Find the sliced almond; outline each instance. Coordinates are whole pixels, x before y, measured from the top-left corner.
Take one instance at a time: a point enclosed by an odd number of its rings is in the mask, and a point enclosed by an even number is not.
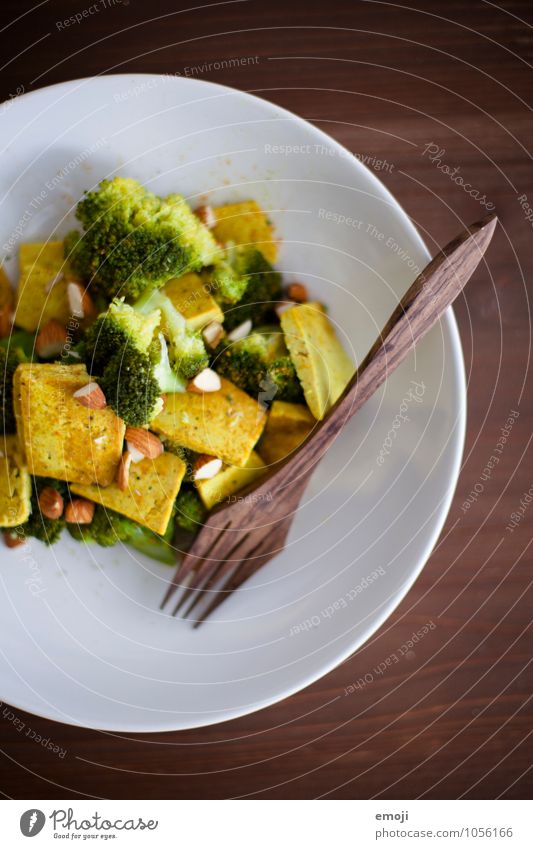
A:
[[[42,326],[37,336],[35,345],[38,356],[44,359],[48,359],[59,355],[63,349],[67,339],[67,332],[65,327],[58,321],[52,319]]]
[[[96,382],[91,381],[73,393],[73,396],[79,403],[88,408],[98,410],[106,407],[106,398],[100,386]]]
[[[64,517],[66,522],[69,523],[85,525],[87,524],[91,524],[94,516],[95,506],[94,502],[81,498],[74,498],[65,506]]]
[[[85,288],[79,283],[71,280],[67,285],[67,296],[70,310],[75,317],[83,319],[95,314],[95,308],[91,297]]]
[[[194,377],[189,383],[187,387],[188,391],[200,394],[215,392],[221,390],[221,382],[220,378],[216,372],[209,368],[205,368]]]
[[[24,536],[20,535],[15,531],[3,531],[3,537],[5,545],[9,548],[15,548],[19,546],[25,544],[26,540]]]
[[[64,507],[64,501],[61,495],[54,487],[48,486],[41,490],[38,501],[41,512],[46,518],[53,519],[57,519],[62,516]]]
[[[217,321],[211,321],[202,331],[202,333],[204,340],[209,347],[216,348],[226,333],[221,323]]]
[[[193,478],[196,480],[206,480],[212,478],[221,471],[223,465],[222,460],[216,457],[208,455],[201,455],[196,458],[193,467]]]
[[[210,229],[214,228],[217,222],[217,219],[212,207],[209,204],[198,206],[194,211],[194,213],[206,227]]]
[[[138,463],[145,459],[145,455],[140,452],[131,442],[127,441],[126,444],[127,450],[131,456],[131,462],[134,464]]]
[[[308,293],[307,288],[304,283],[296,282],[292,282],[287,288],[287,294],[290,299],[298,303],[304,303],[308,301]]]
[[[154,459],[161,455],[164,449],[161,440],[153,433],[143,428],[137,427],[127,427],[125,433],[125,438],[127,442],[129,452],[132,456],[132,461],[137,462],[134,458],[134,453],[131,448],[140,453],[144,458]]]
[[[283,313],[292,307],[296,306],[296,302],[292,301],[285,301],[276,305],[274,311],[279,319]]]
[[[129,473],[132,460],[132,457],[129,451],[125,451],[122,456],[117,471],[117,476],[116,480],[118,488],[122,491],[127,490],[129,483]]]
[[[239,341],[247,337],[252,329],[252,321],[249,319],[241,323],[228,334],[228,339],[233,342]]]

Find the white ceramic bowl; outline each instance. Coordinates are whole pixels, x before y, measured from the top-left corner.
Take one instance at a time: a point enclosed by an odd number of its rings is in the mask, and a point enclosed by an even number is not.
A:
[[[355,651],[385,620],[418,576],[441,530],[456,483],[464,438],[465,390],[460,341],[451,311],[344,431],[312,479],[285,551],[219,609],[214,619],[198,630],[157,610],[171,570],[121,547],[110,550],[79,545],[67,537],[49,550],[38,542],[1,554],[0,699],[25,710],[68,723],[121,731],[158,731],[207,725],[242,715],[278,701],[318,679]],[[253,197],[268,210],[282,239],[279,266],[288,278],[306,281],[313,295],[330,305],[332,317],[356,361],[364,355],[399,298],[428,258],[428,251],[407,216],[376,177],[331,138],[298,117],[253,96],[212,84],[170,76],[116,75],[69,82],[30,93],[0,107],[2,127],[0,245],[14,257],[20,241],[44,240],[73,226],[73,208],[83,191],[115,173],[136,178],[158,193],[181,192],[195,205],[208,198],[215,204]],[[15,280],[16,259],[6,263]]]

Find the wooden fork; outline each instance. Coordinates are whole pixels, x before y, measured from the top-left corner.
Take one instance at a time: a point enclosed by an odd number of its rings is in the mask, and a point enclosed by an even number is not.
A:
[[[187,618],[201,600],[209,601],[194,621],[197,628],[229,595],[236,590],[264,564],[282,551],[293,519],[312,472],[346,422],[357,412],[430,329],[462,290],[486,251],[496,227],[497,216],[491,215],[471,226],[444,248],[426,267],[404,295],[344,392],[326,416],[296,452],[274,467],[260,483],[241,492],[238,501],[219,505],[207,518],[178,567],[162,602],[162,609],[180,586],[183,592],[173,611],[173,616],[189,602],[184,614]]]

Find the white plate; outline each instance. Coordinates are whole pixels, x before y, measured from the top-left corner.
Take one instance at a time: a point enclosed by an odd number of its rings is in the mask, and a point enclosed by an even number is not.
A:
[[[215,617],[198,631],[159,612],[158,605],[171,571],[122,547],[111,550],[78,545],[68,537],[49,550],[35,540],[23,549],[1,551],[0,698],[22,709],[63,722],[119,731],[159,731],[207,725],[252,712],[294,693],[324,675],[357,649],[385,620],[418,576],[443,526],[458,475],[465,426],[465,389],[460,341],[451,311],[347,428],[314,475],[284,552],[219,609]],[[299,118],[263,100],[218,85],[170,76],[118,75],[68,82],[25,95],[0,107],[2,129],[0,242],[15,256],[17,244],[65,233],[74,223],[72,209],[84,190],[115,173],[135,177],[159,193],[183,192],[195,206],[208,196],[214,204],[251,197],[267,208],[283,240],[279,264],[289,279],[305,280],[314,295],[324,301],[357,360],[364,355],[402,293],[428,258],[427,250],[404,212],[375,176],[332,139]],[[14,279],[17,261],[7,263]]]

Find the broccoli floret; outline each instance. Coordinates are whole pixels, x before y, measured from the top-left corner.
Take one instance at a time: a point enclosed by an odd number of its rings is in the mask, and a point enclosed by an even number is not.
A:
[[[158,309],[142,312],[137,311],[120,299],[115,299],[105,314],[101,315],[88,331],[86,339],[85,362],[90,373],[98,377],[109,405],[128,425],[139,426],[147,423],[156,416],[161,407],[160,397],[162,392],[184,391],[185,385],[171,369],[166,345],[162,334],[154,335],[160,323],[161,314]]]
[[[215,351],[213,366],[219,374],[223,376],[252,396],[256,396],[260,390],[260,383],[266,376],[266,369],[268,357],[268,347],[265,337],[257,333],[252,333],[244,339],[227,346],[223,341]]]
[[[133,521],[122,515],[100,505],[96,505],[93,520],[89,525],[80,525],[73,523],[67,523],[67,527],[71,536],[78,541],[88,543],[95,543],[104,547],[114,546],[118,542],[126,542],[135,532],[137,524]]]
[[[170,543],[173,535],[173,521],[171,520],[164,536],[158,535],[128,518],[112,510],[96,505],[93,520],[90,525],[79,525],[72,523],[67,524],[68,531],[72,537],[78,541],[90,544],[94,543],[103,547],[110,547],[120,542],[130,545],[148,556],[167,564],[175,564],[176,560],[175,554]]]
[[[251,245],[228,249],[227,258],[214,267],[212,280],[225,311],[225,326],[229,331],[247,319],[251,319],[255,325],[262,323],[270,317],[273,311],[274,303],[281,296],[281,275],[276,272],[260,251]]]
[[[27,361],[27,357],[21,348],[0,348],[0,409],[1,419],[0,423],[1,433],[5,434],[14,433],[16,429],[16,425],[13,404],[13,379],[14,373],[19,364]]]
[[[162,333],[159,333],[150,350],[150,355],[154,371],[154,376],[158,383],[161,392],[165,393],[182,392],[186,390],[186,384],[176,373],[170,365],[169,354],[166,342]]]
[[[250,395],[267,405],[275,399],[284,401],[303,402],[303,392],[293,364],[285,345],[280,331],[274,331],[269,328],[264,332],[255,331],[243,339],[228,346],[223,342],[215,352],[213,366],[217,371]]]
[[[95,191],[89,192],[78,204],[76,214],[86,231],[81,236],[76,232],[69,234],[65,242],[65,254],[75,271],[85,278],[89,278],[108,299],[120,294],[134,298],[139,297],[145,290],[159,287],[172,278],[214,263],[219,249],[210,232],[193,213],[183,197],[174,193],[166,198],[157,197],[134,180],[116,177],[112,180],[104,180]]]
[[[244,261],[245,253],[244,248],[236,248],[233,244],[228,244],[222,256],[218,260],[211,273],[211,283],[220,301],[224,304],[236,304],[244,295],[249,282]]]
[[[182,489],[178,495],[175,504],[175,515],[178,526],[187,531],[196,533],[204,522],[207,512],[199,496],[195,490],[191,489]]]
[[[95,323],[88,329],[85,341],[86,345],[85,358],[89,372],[98,375],[102,373],[112,357],[131,346],[142,353],[146,353],[151,346],[155,331],[160,322],[160,313],[157,309],[142,315],[138,313],[122,299],[116,297],[109,306],[107,311],[98,317]]]
[[[186,380],[191,378],[208,365],[209,360],[203,339],[200,333],[187,327],[185,319],[165,294],[159,291],[154,291],[144,296],[135,303],[134,308],[137,312],[149,314],[155,310],[160,312],[162,319],[162,330],[168,341],[170,365],[179,377]]]
[[[63,517],[56,519],[49,519],[42,514],[38,500],[41,491],[46,487],[51,487],[57,490],[66,502],[68,495],[68,487],[66,483],[53,479],[33,477],[32,482],[31,513],[29,519],[21,525],[20,536],[25,537],[34,537],[47,545],[51,545],[57,542],[65,525],[65,521]]]
[[[149,423],[160,411],[162,407],[160,387],[154,373],[154,365],[149,355],[142,353],[132,346],[128,346],[121,352],[113,356],[104,370],[99,382],[104,393],[108,404],[118,417],[122,418],[127,425],[138,427]]]
[[[269,366],[267,376],[267,382],[274,385],[275,390],[272,400],[276,399],[288,402],[299,403],[305,403],[304,394],[293,363],[289,355],[275,359]]]

